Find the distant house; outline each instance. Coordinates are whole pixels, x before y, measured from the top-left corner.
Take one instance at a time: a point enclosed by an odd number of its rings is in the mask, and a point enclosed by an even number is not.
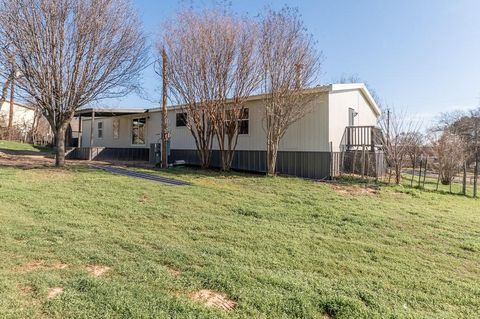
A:
[[[31,130],[34,122],[35,114],[35,108],[28,105],[15,102],[13,105],[13,116],[12,125],[15,131],[15,139],[25,139]],[[0,104],[0,131],[5,134],[8,127],[10,114],[10,104],[7,100],[6,102]]]
[[[374,152],[377,144],[374,137],[377,121],[381,113],[379,108],[364,84],[333,84],[308,90],[308,94],[313,94],[311,112],[290,127],[281,142],[277,167],[279,173],[312,178],[327,178],[331,175],[332,165],[332,153],[362,147]],[[119,159],[148,160],[151,155],[151,145],[160,142],[161,126],[161,107],[151,109],[84,109],[75,113],[79,120],[79,145],[84,149],[94,148],[94,157],[98,159]],[[266,135],[263,126],[264,105],[262,96],[252,96],[247,100],[245,117],[242,121],[233,168],[243,170],[264,172],[266,163]],[[168,110],[169,128],[171,135],[169,161],[182,160],[189,164],[199,164],[194,140],[183,120],[182,108],[174,106]],[[219,149],[214,145],[212,157],[212,166],[219,166]],[[80,152],[75,155],[81,157]]]
[[[7,101],[0,105],[0,138],[9,138],[26,142],[34,142],[40,144],[47,144],[52,142],[53,135],[46,119],[37,112],[33,106],[17,102],[13,103],[12,131],[9,135],[8,129],[10,114],[10,103]]]
[[[13,125],[18,126],[25,126],[27,127],[32,125],[35,114],[35,108],[28,105],[15,102],[13,105]],[[6,101],[0,104],[0,124],[2,127],[8,125],[10,109],[10,102]]]

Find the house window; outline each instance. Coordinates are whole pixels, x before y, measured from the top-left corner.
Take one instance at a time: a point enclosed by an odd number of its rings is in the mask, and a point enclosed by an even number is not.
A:
[[[103,137],[103,122],[97,122],[97,137],[98,139],[102,139]]]
[[[187,123],[187,113],[177,113],[176,116],[176,127],[185,127]]]
[[[244,135],[249,134],[249,109],[247,108],[245,109],[244,109],[242,114],[239,120],[239,127],[238,127],[240,136],[241,135]]]
[[[146,143],[145,136],[146,118],[136,118],[132,120],[132,144],[135,145],[145,145]]]
[[[349,126],[353,126],[355,125],[354,122],[356,121],[354,121],[357,114],[353,108],[349,108],[348,111],[348,124]]]
[[[119,119],[114,119],[113,122],[113,139],[119,139],[120,123]]]
[[[245,135],[249,133],[249,111],[246,107],[245,109],[243,109],[242,113],[239,117],[238,122],[238,134],[241,135]],[[233,116],[234,115],[230,116],[229,114],[227,114],[227,118],[232,118]],[[229,120],[226,120],[226,125],[231,122]]]

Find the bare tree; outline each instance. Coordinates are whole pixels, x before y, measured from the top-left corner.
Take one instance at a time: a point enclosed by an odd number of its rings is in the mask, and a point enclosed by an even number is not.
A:
[[[239,18],[227,13],[211,22],[214,30],[215,38],[210,49],[214,51],[213,66],[209,71],[215,79],[212,89],[216,92],[214,101],[215,105],[211,110],[211,116],[221,156],[222,169],[227,171],[231,167],[240,131],[241,120],[248,116],[245,103],[250,95],[258,88],[261,78],[256,49],[257,40],[255,23],[245,18]]]
[[[474,177],[473,188],[473,196],[477,198],[478,188],[478,178],[480,158],[480,107],[466,112],[462,112],[458,111],[449,113],[445,113],[440,116],[439,124],[437,130],[447,131],[458,136],[465,152],[465,159],[467,166],[474,165],[473,172]]]
[[[0,99],[0,110],[6,100],[7,100],[8,89],[10,88],[11,91],[10,94],[9,112],[7,130],[8,136],[5,137],[9,139],[12,137],[13,131],[14,104],[13,97],[14,99],[14,91],[15,77],[16,77],[14,65],[13,56],[10,54],[9,56],[10,68],[7,72],[6,79],[2,88]]]
[[[311,36],[306,31],[297,10],[286,7],[277,12],[270,10],[262,18],[260,25],[260,58],[263,76],[263,86],[265,110],[264,124],[267,137],[267,175],[275,175],[277,156],[280,142],[290,126],[310,112],[312,95],[306,88],[313,85],[316,81],[321,64],[321,54],[315,48],[315,44]]]
[[[416,164],[419,157],[423,154],[424,138],[423,134],[419,132],[412,132],[408,134],[410,135],[408,138],[409,143],[406,152],[408,157],[410,161],[411,167],[413,167],[414,168]]]
[[[466,152],[465,153],[464,144],[460,136],[454,134],[447,129],[434,144],[434,149],[438,159],[438,170],[442,184],[446,185],[450,185],[456,176],[460,171],[464,165]]]
[[[389,180],[391,177],[393,172],[396,184],[400,184],[402,171],[409,149],[414,142],[415,144],[415,138],[418,134],[420,126],[420,122],[407,118],[407,117],[405,112],[399,112],[394,108],[390,108],[387,112],[383,113],[379,120],[379,124],[385,134],[386,138],[383,146],[386,160],[389,170]]]
[[[3,57],[0,61],[8,61],[8,52],[15,52],[15,67],[22,76],[16,83],[24,97],[33,105],[38,106],[49,123],[55,136],[56,152],[56,166],[63,166],[65,162],[65,131],[76,110],[100,99],[123,96],[131,91],[137,85],[138,76],[146,59],[146,51],[145,38],[141,31],[140,22],[129,0],[1,0],[0,5],[3,22],[0,26],[0,39],[5,48],[10,44],[9,49],[3,49]],[[7,64],[3,66],[5,70],[9,69]]]
[[[10,86],[13,78],[12,74],[9,74],[2,87],[2,89],[0,99],[0,108],[6,100],[7,99],[8,89]]]
[[[163,38],[159,46],[159,51],[166,49],[169,61],[169,86],[178,103],[182,104],[182,112],[186,113],[187,125],[195,140],[203,167],[208,167],[213,136],[217,139],[221,160],[222,169],[226,170],[230,168],[237,143],[239,128],[239,121],[244,112],[244,105],[248,97],[258,86],[260,78],[256,56],[256,27],[249,19],[237,16],[227,10],[212,9],[198,12],[187,10],[178,13],[175,20],[166,24]]]
[[[168,79],[168,88],[176,103],[180,104],[181,113],[177,115],[190,131],[194,139],[202,168],[208,167],[210,163],[211,152],[214,135],[214,128],[209,115],[212,97],[208,96],[208,82],[206,78],[207,61],[201,54],[203,47],[208,45],[202,37],[203,31],[201,22],[193,11],[182,11],[177,14],[175,18],[165,23],[162,38],[158,46],[160,50],[165,50],[168,62],[166,75]]]

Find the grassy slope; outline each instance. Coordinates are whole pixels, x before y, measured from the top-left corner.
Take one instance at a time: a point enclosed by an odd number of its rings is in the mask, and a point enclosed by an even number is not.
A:
[[[194,182],[193,187],[171,187],[82,168],[64,170],[21,170],[0,168],[0,313],[14,317],[37,317],[80,318],[103,317],[288,318],[321,318],[326,314],[338,318],[366,318],[429,317],[433,318],[474,317],[480,308],[480,210],[478,201],[452,195],[444,195],[399,188],[384,188],[378,195],[338,193],[327,185],[296,179],[254,177],[238,175],[219,176],[179,169],[170,174]],[[189,300],[188,294],[203,287],[224,292],[239,303],[231,314],[209,309]],[[38,269],[27,273],[18,267],[33,260],[43,260],[47,263],[64,262],[70,266],[62,270]],[[92,279],[82,267],[88,263],[112,266],[112,272],[106,277]],[[66,292],[55,299],[46,299],[48,287],[63,286]],[[169,273],[168,267],[180,270],[182,276],[176,277]]]
[[[15,151],[19,151],[40,152],[47,152],[52,150],[46,147],[38,146],[37,146],[30,144],[4,140],[0,140],[0,149],[6,149]]]

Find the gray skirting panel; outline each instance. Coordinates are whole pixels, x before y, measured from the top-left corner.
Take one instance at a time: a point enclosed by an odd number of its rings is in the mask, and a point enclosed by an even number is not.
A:
[[[327,179],[339,175],[340,171],[347,173],[355,173],[359,174],[358,167],[364,167],[364,173],[371,176],[382,176],[385,171],[385,163],[383,153],[377,153],[373,152],[369,153],[369,157],[363,157],[370,159],[362,166],[359,155],[349,152],[344,153],[284,151],[279,151],[277,159],[277,173],[293,176],[314,179]],[[154,149],[140,148],[103,148],[97,147],[92,150],[93,159],[103,161],[115,160],[126,161],[149,161],[155,164],[155,159],[150,156],[156,154]],[[236,170],[262,173],[266,172],[266,151],[246,151],[240,150],[235,152],[232,168]],[[186,150],[170,149],[169,163],[182,160],[189,165],[201,165],[196,150]],[[67,154],[67,159],[72,159],[89,160],[90,148],[74,148]],[[221,168],[220,153],[218,150],[213,150],[211,156],[211,161],[210,166],[213,168]],[[377,163],[374,167],[371,163]]]
[[[277,173],[294,176],[316,179],[330,178],[331,153],[327,152],[291,152],[279,152],[277,160]],[[238,170],[263,173],[266,172],[266,151],[240,151],[235,152],[232,168]],[[171,150],[170,157],[170,161],[184,160],[188,165],[200,165],[196,150]],[[211,167],[220,168],[220,152],[213,150],[211,160]]]

